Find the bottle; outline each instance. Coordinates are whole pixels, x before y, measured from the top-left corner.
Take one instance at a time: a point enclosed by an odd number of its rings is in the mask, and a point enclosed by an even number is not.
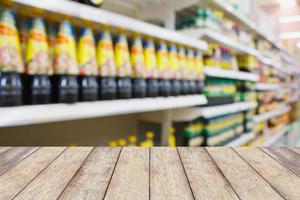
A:
[[[108,145],[110,147],[117,147],[118,145],[119,144],[115,141],[113,140],[109,142]]]
[[[147,97],[157,97],[159,93],[158,82],[157,65],[157,61],[155,52],[155,48],[154,44],[153,39],[149,38],[146,38],[145,42],[144,40],[144,58],[146,71],[147,83]]]
[[[194,78],[196,86],[196,93],[198,94],[202,94],[204,89],[204,79],[203,66],[203,62],[202,55],[200,51],[195,51],[194,54],[194,64],[195,78]]]
[[[23,83],[24,89],[23,91],[24,103],[29,104],[46,104],[51,102],[51,86],[50,77],[53,72],[52,64],[49,55],[49,48],[45,25],[43,20],[40,18],[36,18],[31,21],[29,31],[27,37],[26,54],[25,58],[26,64],[26,69],[25,74],[23,77]]]
[[[130,55],[131,57],[131,63],[133,71],[133,78],[134,76],[133,83],[133,97],[136,98],[142,98],[146,97],[146,88],[147,90],[146,75],[145,66],[143,50],[143,46],[141,38],[139,35],[135,35],[131,43]]]
[[[128,137],[128,146],[136,146],[137,138],[135,135],[132,135]]]
[[[103,5],[104,1],[105,0],[75,0],[81,3],[96,7],[100,7],[99,8]]]
[[[157,60],[157,64],[159,72],[159,95],[162,96],[166,97],[171,95],[171,84],[169,80],[170,74],[169,64],[167,47],[164,41],[159,41],[156,47]]]
[[[118,146],[123,147],[125,147],[127,145],[127,141],[124,139],[119,139],[118,142]]]
[[[79,87],[77,77],[79,73],[76,56],[76,44],[73,31],[71,24],[67,21],[62,21],[60,24],[55,45],[54,56],[54,74],[52,78],[53,98],[54,103],[74,103],[78,101],[79,93]]]
[[[180,95],[181,91],[181,84],[179,80],[180,80],[180,74],[178,62],[177,49],[175,44],[172,44],[168,46],[168,51],[169,67],[171,72],[170,77],[171,75],[171,94],[172,96],[176,96]]]
[[[181,94],[183,95],[187,95],[189,92],[189,85],[187,80],[187,63],[185,51],[184,47],[180,46],[178,50],[178,58],[179,68],[181,71]]]
[[[78,42],[78,54],[77,59],[78,57],[79,71],[80,75],[79,76],[79,97],[80,101],[93,101],[98,100],[98,89],[97,76],[98,72],[97,70],[96,53],[95,42],[93,34],[91,29],[89,28],[83,28],[81,31],[81,35]]]
[[[100,31],[97,47],[97,59],[99,78],[98,77],[99,89],[99,98],[102,100],[109,100],[116,99],[117,97],[117,84],[116,79],[117,73],[114,60],[114,54],[113,45],[110,32],[108,31],[108,27],[106,27],[101,33]]]
[[[21,50],[18,32],[16,26],[15,19],[13,13],[9,10],[0,8],[0,25],[1,29],[0,34],[0,106],[16,106],[22,104],[22,85],[21,78],[20,74],[24,72],[24,67],[23,62],[21,56]]]
[[[146,132],[146,141],[145,141],[148,147],[150,147],[154,146],[154,140],[153,142],[154,136],[154,132],[150,131]]]
[[[115,45],[114,49],[115,55],[115,63],[117,71],[117,97],[120,99],[128,99],[132,97],[132,85],[131,78],[132,72],[129,53],[128,45],[126,36],[124,32],[120,31],[120,32],[115,39]]]
[[[192,77],[193,77],[194,73],[194,51],[192,49],[188,48],[187,50],[186,48],[186,62],[187,74],[186,78],[188,86],[188,94],[196,94],[197,87],[195,82]]]
[[[176,138],[174,134],[175,132],[175,130],[172,126],[169,130],[168,141],[168,146],[171,147],[176,147]]]

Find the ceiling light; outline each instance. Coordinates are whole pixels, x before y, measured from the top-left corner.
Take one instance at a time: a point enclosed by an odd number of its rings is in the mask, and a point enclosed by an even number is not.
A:
[[[280,39],[287,39],[300,38],[300,32],[284,32],[286,33],[281,33],[280,35]]]
[[[287,23],[296,22],[300,21],[300,15],[296,15],[294,16],[288,16],[280,17],[279,20],[280,23]]]

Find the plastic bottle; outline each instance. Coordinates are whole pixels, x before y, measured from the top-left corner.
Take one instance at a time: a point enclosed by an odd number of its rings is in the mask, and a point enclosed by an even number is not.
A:
[[[128,99],[132,97],[132,85],[131,78],[132,72],[129,53],[128,45],[126,36],[124,32],[120,31],[120,33],[116,36],[115,41],[115,45],[114,49],[115,55],[115,63],[117,71],[117,97],[120,99]]]
[[[186,48],[186,61],[187,75],[186,79],[188,83],[188,94],[196,94],[197,90],[197,86],[195,82],[192,77],[193,77],[194,73],[194,51],[192,49],[188,48],[187,50]]]
[[[169,80],[168,80],[170,77],[170,71],[168,55],[167,47],[165,43],[166,42],[160,41],[159,42],[156,46],[157,62],[157,64],[159,72],[159,95],[162,96],[166,97],[171,95],[171,84]]]
[[[147,97],[157,97],[159,93],[158,79],[157,68],[157,60],[155,52],[155,48],[154,44],[153,39],[149,38],[146,38],[145,42],[144,40],[144,56],[146,72],[147,80]]]
[[[27,36],[26,55],[26,73],[23,77],[23,84],[24,88],[23,92],[24,96],[24,102],[27,104],[46,104],[51,102],[51,86],[50,77],[53,73],[52,65],[49,54],[49,48],[47,35],[46,33],[44,21],[40,18],[34,18],[31,22],[29,31]]]
[[[106,29],[109,29],[106,27],[105,31],[100,32],[97,47],[97,57],[98,69],[99,77],[98,81],[99,85],[99,98],[103,100],[107,100],[116,99],[117,97],[117,84],[116,79],[117,73],[115,65],[113,45],[110,32]]]
[[[53,86],[52,84],[53,92],[53,101],[56,103],[74,103],[78,101],[79,93],[79,87],[77,77],[79,71],[76,56],[76,44],[73,30],[71,24],[67,21],[62,21],[60,24],[55,45],[54,56],[54,75],[52,80]]]
[[[75,0],[77,1],[84,4],[90,5],[96,7],[101,7],[103,5],[104,1],[105,0]]]
[[[189,84],[187,78],[188,74],[187,69],[187,62],[186,53],[184,47],[180,46],[178,50],[178,55],[179,67],[181,71],[181,94],[183,95],[187,95],[189,92]]]
[[[143,46],[141,38],[139,35],[135,35],[131,43],[130,53],[131,59],[131,63],[133,71],[133,97],[136,98],[142,98],[146,97],[146,91],[147,87],[146,78],[146,74],[144,58]]]
[[[200,51],[195,51],[194,54],[194,66],[195,76],[194,78],[196,86],[196,93],[198,94],[202,94],[204,89],[204,79],[203,66],[203,62],[202,55]]]
[[[2,10],[0,7],[0,28],[1,26],[0,35],[0,106],[16,106],[22,104],[22,87],[21,78],[20,74],[24,72],[24,67],[21,56],[21,51],[19,37],[18,32],[16,28],[15,19],[13,13],[9,10]]]
[[[118,145],[119,144],[115,141],[113,140],[109,142],[108,145],[110,147],[117,147]]]
[[[123,147],[125,147],[127,145],[127,141],[124,139],[119,139],[118,142],[118,146]]]
[[[169,130],[168,141],[168,146],[171,147],[176,147],[176,138],[174,134],[175,132],[175,130],[172,126]]]
[[[171,95],[176,96],[180,95],[181,91],[181,82],[179,81],[180,77],[179,66],[177,53],[177,49],[175,44],[172,44],[168,46],[168,51],[169,67],[171,72],[170,77],[171,75]]]
[[[81,35],[79,39],[78,46],[78,57],[77,55],[78,60],[80,76],[79,77],[79,87],[80,85],[79,95],[80,101],[93,101],[98,100],[98,91],[97,74],[98,74],[96,58],[96,53],[95,42],[93,34],[91,29],[89,28],[83,28],[81,31]]]
[[[135,135],[130,135],[128,138],[128,146],[136,146],[137,138]]]

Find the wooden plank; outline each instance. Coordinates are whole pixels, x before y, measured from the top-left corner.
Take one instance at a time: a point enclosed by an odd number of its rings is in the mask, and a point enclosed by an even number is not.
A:
[[[300,154],[298,154],[295,152],[285,147],[266,147],[268,148],[263,148],[263,150],[275,159],[294,172],[300,176]]]
[[[0,155],[0,175],[1,175],[16,164],[25,158],[37,149],[37,147],[13,147],[15,148],[11,148],[4,152]]]
[[[28,184],[46,167],[66,148],[63,147],[42,147],[36,151],[19,163],[5,173],[0,177],[0,199],[10,199],[14,197],[18,193]]]
[[[293,147],[295,148],[290,148],[290,149],[299,154],[300,154],[300,148],[298,147]]]
[[[10,147],[0,147],[0,154],[8,150]]]
[[[230,148],[207,148],[208,151],[217,165],[231,185],[235,191],[241,199],[254,199],[252,200],[259,199],[283,199],[259,174],[254,170],[235,152]]]
[[[88,156],[92,149],[91,147],[78,147],[74,148],[69,148],[65,151],[53,162],[37,177],[25,188],[14,198],[19,200],[30,199],[40,199],[38,200],[47,199],[57,199],[63,191],[64,189]]]
[[[187,200],[194,199],[193,195],[186,176],[176,148],[156,147],[150,149],[150,168],[151,166],[150,173],[150,193],[151,199],[166,200],[170,199],[171,200]]]
[[[137,200],[141,199],[143,200],[149,198],[149,148],[140,148],[133,147],[129,148],[123,148],[122,150],[117,164],[106,193],[105,198],[110,200],[112,199],[133,200],[133,199]]]
[[[272,158],[267,154],[258,148],[252,148],[248,149],[242,148],[236,148],[235,150],[263,177],[286,199],[300,199],[300,177],[293,173],[288,169],[278,162]]]
[[[181,157],[183,165],[186,171],[187,176],[194,194],[195,199],[201,199],[204,197],[207,199],[226,199],[230,200],[239,199],[235,192],[212,160],[208,153],[202,148],[178,148],[179,153]]]
[[[103,199],[107,187],[115,166],[117,162],[119,154],[120,154],[121,148],[110,148],[104,147],[102,148],[96,148],[91,154],[85,163],[76,175],[63,193],[59,199],[64,199],[77,200],[86,199],[90,200]]]

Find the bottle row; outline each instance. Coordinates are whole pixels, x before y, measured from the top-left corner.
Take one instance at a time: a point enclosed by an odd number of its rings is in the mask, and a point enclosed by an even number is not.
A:
[[[28,18],[21,16],[16,17],[11,10],[0,8],[0,106],[11,106],[23,104],[41,104],[55,102],[72,103],[78,101],[89,101],[101,99],[130,98],[134,97],[138,98],[187,94],[201,93],[204,80],[202,56],[200,51],[148,37],[143,37],[138,34],[130,34],[121,29],[112,35],[108,26],[104,27],[97,35],[97,41],[90,27],[76,29],[67,21],[62,21],[58,26],[52,22],[46,22],[40,18]]]

